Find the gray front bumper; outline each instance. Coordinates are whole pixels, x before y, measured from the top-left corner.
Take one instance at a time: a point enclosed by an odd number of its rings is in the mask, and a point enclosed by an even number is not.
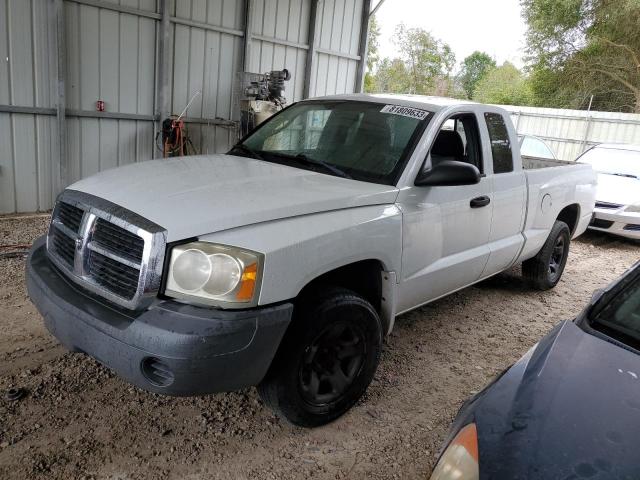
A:
[[[258,384],[267,372],[291,318],[293,305],[289,303],[263,308],[240,311],[226,311],[182,304],[171,300],[160,301],[142,312],[129,312],[121,310],[79,288],[64,277],[47,258],[44,237],[34,243],[27,262],[27,285],[30,298],[42,315],[49,331],[68,349],[86,353],[113,370],[127,381],[145,390],[169,395],[186,396],[235,390]]]

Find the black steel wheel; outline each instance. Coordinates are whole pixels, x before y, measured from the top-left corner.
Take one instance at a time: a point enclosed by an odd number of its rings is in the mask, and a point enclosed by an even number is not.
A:
[[[327,405],[339,400],[360,373],[366,357],[366,344],[365,335],[360,326],[346,321],[341,321],[327,325],[305,351],[302,365],[299,372],[299,382],[302,398],[311,405],[320,406]]]
[[[522,263],[522,269],[523,275],[535,289],[546,290],[553,288],[560,280],[564,270],[568,258],[571,235],[569,228],[566,223],[560,221],[556,221],[553,226],[549,235],[545,243],[536,256]]]
[[[329,423],[344,414],[361,398],[371,381],[379,363],[383,335],[381,322],[377,313],[371,304],[360,295],[342,288],[333,288],[307,296],[300,300],[294,311],[294,319],[265,378],[257,388],[263,401],[281,417],[298,426],[313,427]]]

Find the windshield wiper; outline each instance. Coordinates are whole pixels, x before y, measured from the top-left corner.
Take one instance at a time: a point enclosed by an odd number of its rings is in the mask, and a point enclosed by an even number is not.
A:
[[[264,159],[260,153],[248,147],[242,143],[238,143],[231,149],[230,153],[236,150],[237,150],[248,155],[252,158],[258,159],[260,160],[264,160]]]
[[[312,165],[319,166],[332,173],[340,177],[350,179],[354,179],[349,174],[339,168],[321,160],[316,159],[312,158],[301,153],[294,156],[289,156],[289,157],[306,164]]]
[[[614,176],[618,176],[628,178],[639,179],[639,177],[635,175],[631,174],[618,173],[610,172],[602,172],[605,174]]]

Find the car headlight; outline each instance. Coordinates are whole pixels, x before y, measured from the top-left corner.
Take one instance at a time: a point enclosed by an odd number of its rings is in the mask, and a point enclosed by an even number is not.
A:
[[[166,295],[199,303],[236,308],[253,306],[257,304],[263,260],[263,255],[255,252],[239,248],[205,242],[194,242],[172,247],[165,292]]]
[[[430,478],[432,480],[479,480],[479,474],[477,432],[476,425],[472,423],[462,428],[459,432],[447,447],[437,464]]]
[[[640,213],[640,203],[636,203],[638,204],[633,204],[626,207],[624,208],[625,212],[634,213]]]

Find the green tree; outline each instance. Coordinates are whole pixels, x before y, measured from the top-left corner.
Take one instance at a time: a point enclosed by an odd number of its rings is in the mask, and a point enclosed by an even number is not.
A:
[[[455,57],[449,45],[436,39],[426,30],[419,28],[408,28],[403,24],[396,26],[394,43],[398,49],[398,58],[388,61],[386,66],[392,68],[394,77],[402,73],[406,77],[402,81],[394,82],[395,88],[402,88],[402,90],[382,90],[399,93],[424,94],[433,93],[443,77],[448,77],[455,64]],[[378,82],[378,87],[382,87],[383,83]],[[400,63],[404,64],[404,68],[400,68]]]
[[[583,107],[594,94],[594,108],[629,111],[640,113],[640,0],[521,0],[524,17],[528,25],[527,39],[529,59],[531,63],[532,87],[539,103],[551,106]]]
[[[503,65],[492,70],[479,80],[476,86],[473,100],[483,103],[509,105],[516,105],[525,106],[533,103],[533,94],[530,83],[526,77],[515,66],[506,61]]]
[[[487,53],[476,51],[463,60],[461,71],[458,78],[463,89],[468,99],[472,99],[477,84],[487,73],[496,67],[496,63]]]
[[[364,86],[364,92],[371,92],[375,91],[375,80],[373,72],[380,59],[379,56],[379,44],[380,28],[376,19],[375,15],[370,18],[369,23],[367,51],[367,72],[365,73]]]

